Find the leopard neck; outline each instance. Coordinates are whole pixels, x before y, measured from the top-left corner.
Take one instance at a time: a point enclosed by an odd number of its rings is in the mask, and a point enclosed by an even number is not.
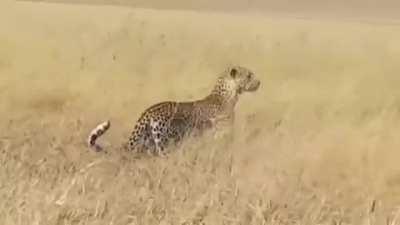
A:
[[[220,109],[227,110],[233,110],[238,100],[238,94],[235,89],[230,86],[225,82],[221,79],[219,79],[211,92],[205,99],[208,100],[212,100],[214,104],[216,104],[222,108]]]

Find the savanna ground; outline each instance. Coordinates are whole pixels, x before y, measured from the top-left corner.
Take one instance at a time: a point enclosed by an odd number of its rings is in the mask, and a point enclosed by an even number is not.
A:
[[[369,23],[353,21],[305,20],[273,16],[228,13],[141,9],[105,6],[95,6],[3,1],[0,11],[0,223],[5,225],[24,224],[334,224],[400,224],[400,151],[400,26],[392,23]],[[228,149],[216,142],[200,141],[176,150],[166,158],[146,158],[138,160],[118,150],[118,145],[125,140],[140,112],[151,104],[164,100],[192,100],[207,95],[214,82],[217,74],[230,64],[240,64],[253,69],[263,82],[259,91],[242,97],[237,108],[235,140]],[[98,154],[86,148],[85,139],[91,128],[108,117],[113,121],[112,129],[101,141],[110,154]]]

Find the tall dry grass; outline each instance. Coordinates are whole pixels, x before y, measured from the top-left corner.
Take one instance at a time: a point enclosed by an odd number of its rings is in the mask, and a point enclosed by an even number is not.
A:
[[[0,139],[0,224],[295,224],[399,224],[399,207],[400,168],[398,164],[400,94],[399,89],[400,27],[393,25],[294,19],[280,17],[117,8],[109,6],[99,7],[3,2],[0,15]],[[124,141],[140,112],[151,104],[165,100],[189,100],[199,98],[208,93],[218,73],[230,64],[240,64],[253,69],[262,81],[262,88],[256,93],[242,96],[237,109],[235,140],[228,149],[207,140],[187,144],[164,159],[156,158],[134,159],[131,155],[118,151],[118,145]],[[113,128],[101,141],[110,154],[96,154],[85,147],[85,137],[92,127],[107,117],[113,121]]]

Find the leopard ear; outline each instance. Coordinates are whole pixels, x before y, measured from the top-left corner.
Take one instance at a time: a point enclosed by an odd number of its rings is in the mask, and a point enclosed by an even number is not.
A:
[[[231,68],[230,73],[230,74],[232,78],[236,78],[236,76],[238,72],[236,68]]]

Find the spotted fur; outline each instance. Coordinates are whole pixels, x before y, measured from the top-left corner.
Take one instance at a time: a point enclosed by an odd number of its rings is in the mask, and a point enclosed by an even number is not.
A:
[[[172,144],[177,144],[182,142],[187,136],[199,136],[208,130],[213,130],[217,132],[225,127],[233,124],[234,116],[234,109],[240,95],[244,92],[252,92],[257,90],[260,85],[260,81],[256,79],[253,72],[245,67],[235,66],[227,69],[219,76],[213,89],[209,95],[202,99],[196,101],[186,102],[177,102],[169,101],[156,104],[150,107],[143,112],[136,123],[127,143],[126,148],[129,150],[141,153],[147,153],[159,155],[165,153],[165,149]],[[93,147],[100,148],[96,143],[97,138],[104,134],[110,127],[110,123],[108,121],[101,124],[90,133],[88,140],[88,146]]]

